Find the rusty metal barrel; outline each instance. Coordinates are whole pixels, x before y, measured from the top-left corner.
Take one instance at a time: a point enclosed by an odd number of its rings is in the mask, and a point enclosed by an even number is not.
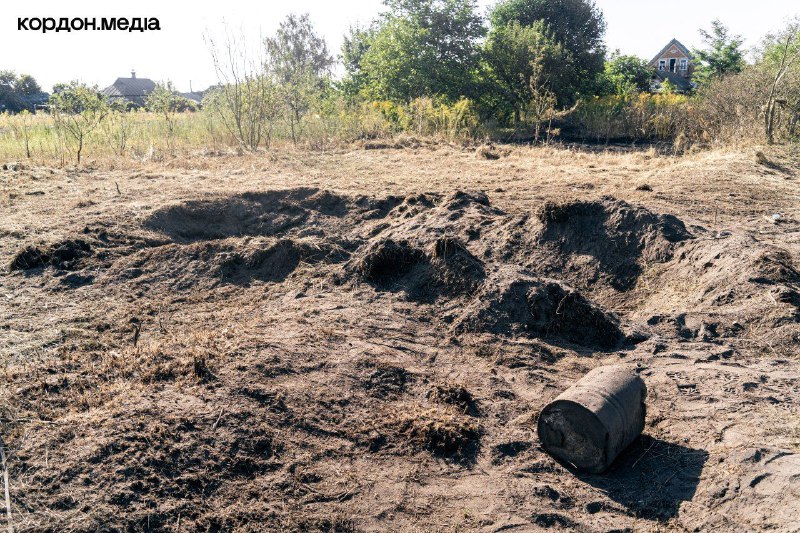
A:
[[[595,474],[604,472],[622,451],[630,445],[643,431],[645,419],[646,385],[632,367],[620,365],[598,367],[591,371],[544,408],[538,419],[538,434],[542,447],[551,455],[573,465],[580,470]]]

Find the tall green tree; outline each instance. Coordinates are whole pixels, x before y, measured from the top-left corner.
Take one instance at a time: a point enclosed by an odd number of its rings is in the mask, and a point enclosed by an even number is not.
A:
[[[742,36],[731,35],[729,29],[719,20],[713,20],[710,31],[701,28],[700,34],[705,44],[704,49],[694,49],[693,54],[697,63],[693,77],[696,83],[703,85],[711,80],[728,74],[741,72],[745,65]]]
[[[650,83],[653,72],[647,61],[632,55],[622,55],[617,51],[612,54],[605,64],[601,85],[604,93],[609,94],[626,95],[649,91]]]
[[[0,72],[0,112],[4,111],[8,111],[16,113],[27,109],[33,111],[35,104],[43,103],[47,100],[47,95],[43,93],[39,84],[33,77],[27,74],[23,74],[17,75],[14,71],[6,70]]]
[[[350,27],[349,32],[344,37],[341,52],[341,59],[345,70],[345,74],[339,85],[340,88],[345,95],[352,98],[356,97],[362,93],[366,86],[367,78],[362,69],[362,60],[364,56],[369,48],[371,39],[374,35],[375,31],[374,27],[365,28],[357,25]]]
[[[307,113],[316,94],[324,89],[329,80],[333,59],[328,50],[325,40],[316,33],[308,14],[298,15],[290,14],[280,25],[275,35],[266,39],[265,44],[269,69],[276,81],[281,97],[286,108],[292,139],[295,144],[299,136],[303,116]]]
[[[475,73],[479,65],[479,41],[485,34],[483,21],[476,11],[476,0],[387,0],[388,11],[382,16],[360,60],[360,72],[364,77],[365,92],[369,97],[399,101],[406,101],[423,96],[440,96],[454,102],[463,96],[473,96]]]
[[[560,44],[568,54],[561,64],[565,81],[557,93],[559,104],[568,105],[574,102],[580,93],[587,94],[594,92],[596,80],[603,70],[605,53],[604,37],[606,26],[602,12],[595,4],[593,0],[503,0],[490,12],[490,20],[493,28],[505,27],[515,21],[523,26],[530,26],[537,21],[543,21],[556,43]]]
[[[494,108],[501,119],[512,119],[516,125],[525,120],[532,101],[537,97],[546,92],[554,95],[562,80],[560,67],[567,54],[563,47],[555,41],[542,21],[538,21],[529,26],[524,26],[514,20],[512,23],[492,29],[485,44],[484,55],[488,76],[491,82],[487,90],[493,101],[489,105]]]

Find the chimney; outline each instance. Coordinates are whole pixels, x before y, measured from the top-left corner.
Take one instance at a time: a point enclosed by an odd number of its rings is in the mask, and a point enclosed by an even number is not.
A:
[[[131,72],[131,77],[132,79],[136,79],[136,74],[135,70],[132,69]]]
[[[189,83],[190,93],[193,92],[192,87],[192,83],[190,79]]]

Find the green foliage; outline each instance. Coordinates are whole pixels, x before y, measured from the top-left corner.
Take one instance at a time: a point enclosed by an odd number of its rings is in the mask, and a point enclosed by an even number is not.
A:
[[[188,110],[194,107],[187,99],[178,94],[170,81],[166,83],[158,83],[152,93],[147,97],[146,104],[146,108],[150,111],[162,117],[166,127],[166,140],[169,148],[174,154],[177,122],[176,115],[179,112]]]
[[[705,49],[697,49],[692,52],[697,63],[693,76],[694,81],[701,85],[707,83],[711,80],[728,74],[741,72],[745,65],[743,48],[743,39],[739,36],[730,34],[728,28],[719,20],[713,20],[711,31],[701,29],[700,33],[705,44]]]
[[[358,72],[364,87],[363,92],[368,98],[406,102],[421,96],[441,96],[452,102],[473,93],[475,74],[479,64],[478,40],[486,33],[481,18],[476,12],[476,0],[387,0],[389,10],[360,44],[362,48]]]
[[[44,103],[47,99],[47,95],[41,91],[41,88],[36,80],[31,76],[27,74],[22,74],[18,75],[12,71],[7,70],[5,71],[0,71],[0,111],[19,112],[23,110],[34,110],[35,105]]]
[[[339,88],[343,94],[352,100],[358,97],[366,88],[367,78],[361,67],[362,60],[370,45],[370,40],[375,32],[374,28],[363,28],[359,26],[351,26],[348,34],[344,36],[341,53],[341,58],[345,71],[345,75],[339,84]]]
[[[375,110],[379,111],[386,121],[391,124],[394,131],[402,131],[412,133],[419,136],[428,136],[445,138],[449,140],[460,138],[474,137],[479,130],[480,122],[474,102],[466,98],[462,98],[452,103],[443,100],[426,97],[411,100],[408,104],[401,104],[389,101],[371,102],[370,107]]]
[[[49,102],[55,121],[56,127],[66,147],[74,149],[78,165],[81,161],[81,156],[87,136],[97,128],[110,111],[109,105],[104,98],[100,95],[96,86],[91,87],[78,81],[74,81],[69,84],[60,86],[60,91],[50,96]]]
[[[525,121],[532,102],[544,93],[555,95],[564,83],[561,66],[566,59],[567,53],[562,46],[556,43],[542,22],[535,22],[530,26],[523,26],[514,20],[509,24],[492,29],[485,45],[484,52],[488,76],[491,84],[489,88],[490,105],[504,122],[513,117],[515,125]]]
[[[593,94],[597,78],[603,70],[605,52],[604,37],[606,25],[602,13],[592,0],[503,0],[491,11],[490,20],[493,28],[499,28],[510,24],[515,21],[524,26],[531,26],[537,21],[542,21],[551,33],[555,42],[561,45],[568,55],[561,64],[563,82],[559,85],[556,95],[561,106],[570,105],[575,102],[580,94]]]
[[[280,25],[275,35],[266,39],[265,43],[269,72],[276,82],[280,97],[287,110],[286,116],[290,126],[293,142],[297,142],[302,124],[302,118],[308,111],[317,93],[325,89],[329,84],[329,75],[333,60],[328,51],[325,41],[315,33],[308,14],[298,16],[291,14]]]
[[[789,138],[796,138],[800,133],[798,126],[800,125],[800,17],[788,22],[786,27],[776,34],[768,35],[763,44],[762,59],[759,65],[769,79],[769,90],[765,105],[764,126],[767,142],[771,144],[775,141],[776,133],[784,125]]]
[[[637,95],[617,95],[585,99],[580,102],[570,116],[570,127],[573,132],[587,140],[599,142],[638,140],[661,141],[673,141],[684,131],[690,108],[690,98],[682,95],[668,94],[649,94],[644,93]]]
[[[617,51],[606,61],[601,84],[602,92],[606,94],[629,95],[649,91],[652,70],[646,61],[636,56],[628,55],[622,55]]]

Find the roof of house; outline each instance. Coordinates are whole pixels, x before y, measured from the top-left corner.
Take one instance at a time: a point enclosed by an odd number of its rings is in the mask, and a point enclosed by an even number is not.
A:
[[[650,64],[654,63],[661,57],[674,45],[682,52],[687,56],[691,56],[691,51],[676,39],[674,38],[651,60]]]
[[[192,91],[194,92],[177,93],[181,96],[189,100],[197,103],[201,103],[203,98],[203,91]]]
[[[679,92],[684,92],[692,90],[695,86],[691,81],[677,73],[666,71],[655,71],[653,77],[663,82],[663,81],[668,80],[673,85],[674,85]]]
[[[111,97],[125,97],[125,98],[146,96],[153,92],[156,86],[155,82],[146,78],[137,78],[119,78],[110,86],[102,90],[102,94]]]

